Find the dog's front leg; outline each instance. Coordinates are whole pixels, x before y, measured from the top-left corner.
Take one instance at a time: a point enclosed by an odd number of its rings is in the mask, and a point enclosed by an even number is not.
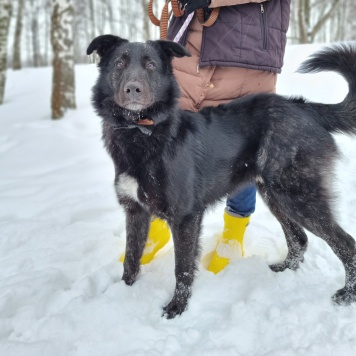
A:
[[[195,272],[197,268],[197,260],[199,253],[199,238],[203,213],[198,212],[185,217],[178,222],[173,221],[171,225],[173,235],[175,254],[175,267],[176,285],[173,298],[169,304],[163,309],[164,313],[163,314],[169,319],[173,318],[177,315],[181,314],[187,307],[188,300],[191,295],[191,290]]]
[[[127,285],[132,285],[135,281],[137,275],[140,269],[140,260],[142,256],[148,234],[150,220],[150,216],[139,204],[135,203],[125,209],[126,213],[126,250],[125,254],[123,279]]]

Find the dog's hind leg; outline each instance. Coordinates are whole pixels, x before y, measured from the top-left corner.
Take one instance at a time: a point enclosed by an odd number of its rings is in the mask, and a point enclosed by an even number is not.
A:
[[[336,292],[333,296],[332,300],[338,304],[343,304],[347,305],[353,302],[356,302],[356,255],[355,240],[340,227],[337,224],[334,228],[334,233],[331,237],[325,238],[326,241],[343,263],[345,270],[346,275],[345,278],[345,286]],[[342,239],[342,243],[338,242]]]
[[[123,279],[127,285],[132,285],[135,281],[137,275],[140,269],[140,260],[144,249],[148,234],[150,220],[150,216],[137,202],[132,202],[125,206],[126,218],[126,250],[125,254]]]
[[[304,254],[307,248],[308,241],[307,236],[303,229],[298,224],[294,222],[285,215],[282,211],[278,205],[277,201],[271,197],[269,193],[264,185],[258,182],[257,186],[260,193],[265,202],[271,211],[280,223],[282,227],[286,239],[288,250],[287,257],[283,262],[271,265],[270,266],[271,269],[276,272],[281,272],[288,268],[294,270],[298,268],[300,263],[304,261]]]
[[[173,221],[170,225],[173,235],[175,255],[175,269],[176,285],[173,298],[167,306],[163,308],[164,314],[169,320],[180,314],[186,309],[188,300],[191,295],[191,289],[197,267],[197,262],[200,250],[199,247],[199,238],[201,227],[203,212],[199,212],[184,217],[184,218],[179,221]]]
[[[345,287],[337,291],[333,298],[334,301],[339,304],[348,304],[352,302],[356,302],[356,245],[355,240],[340,227],[336,222],[331,211],[325,189],[319,184],[318,186],[315,181],[311,182],[304,181],[303,186],[314,186],[313,191],[320,193],[315,195],[311,194],[309,196],[303,191],[294,191],[292,196],[286,189],[281,189],[282,186],[274,187],[272,194],[269,194],[274,204],[278,206],[279,211],[281,211],[292,220],[294,225],[297,224],[323,239],[330,247],[344,265],[346,275],[345,282]]]
[[[334,294],[333,301],[339,304],[349,304],[356,301],[356,251],[355,240],[339,226],[328,212],[326,207],[324,211],[320,211],[315,216],[315,221],[305,221],[305,228],[326,241],[333,251],[341,261],[345,269],[345,286]]]

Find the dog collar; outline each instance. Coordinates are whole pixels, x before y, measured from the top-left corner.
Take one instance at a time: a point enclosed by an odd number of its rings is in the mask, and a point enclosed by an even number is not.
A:
[[[145,119],[140,119],[135,123],[136,125],[149,126],[154,125],[154,121],[153,120],[148,118],[143,118]]]
[[[136,128],[140,130],[143,133],[149,136],[152,134],[152,130],[147,127],[149,127],[154,125],[154,121],[152,119],[146,118],[145,118],[137,120],[134,124],[129,124],[127,127],[130,129]]]

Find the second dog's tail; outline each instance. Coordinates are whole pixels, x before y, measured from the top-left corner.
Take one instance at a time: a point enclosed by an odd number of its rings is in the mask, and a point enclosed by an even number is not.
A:
[[[338,73],[343,76],[348,83],[349,87],[349,92],[343,102],[339,104],[323,106],[323,110],[316,118],[320,125],[324,127],[331,132],[356,133],[356,41],[348,44],[339,44],[328,47],[316,53],[302,63],[297,72],[308,73],[326,71],[333,71]]]

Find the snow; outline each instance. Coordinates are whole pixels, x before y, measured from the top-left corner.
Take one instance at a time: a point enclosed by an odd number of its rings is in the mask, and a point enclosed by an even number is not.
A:
[[[95,65],[83,65],[76,68],[77,110],[67,112],[64,120],[50,121],[51,68],[29,69],[8,73],[5,102],[0,111],[0,355],[12,356],[33,355],[101,355],[245,355],[292,356],[296,355],[349,356],[356,354],[356,305],[342,307],[333,305],[330,298],[344,284],[344,269],[325,242],[309,233],[310,243],[304,262],[298,271],[272,272],[267,264],[283,260],[286,255],[286,244],[280,227],[259,198],[246,234],[245,257],[235,260],[220,274],[214,275],[205,269],[223,223],[223,205],[219,205],[206,214],[202,236],[203,253],[188,310],[181,316],[169,321],[161,317],[161,308],[169,302],[175,285],[172,241],[160,252],[153,262],[143,267],[136,283],[130,288],[121,281],[123,265],[117,261],[125,246],[125,224],[123,212],[116,201],[113,183],[113,166],[101,143],[100,119],[93,112],[90,102],[90,90],[97,76]],[[283,73],[278,80],[278,93],[305,96],[309,99],[330,103],[341,101],[347,92],[347,85],[339,75],[328,73],[307,75],[294,73],[297,65],[318,47],[312,46],[288,46]],[[342,227],[356,237],[356,202],[356,142],[353,138],[339,135],[336,139],[343,154],[336,167],[335,190],[339,193],[335,208]]]

